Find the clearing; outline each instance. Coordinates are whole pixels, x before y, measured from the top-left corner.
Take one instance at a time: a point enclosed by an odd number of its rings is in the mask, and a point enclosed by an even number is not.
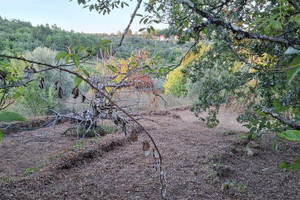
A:
[[[250,144],[255,152],[253,156],[247,155],[246,146],[248,142],[246,135],[247,130],[235,121],[238,112],[233,109],[222,108],[219,117],[220,123],[216,128],[210,129],[185,108],[144,113],[145,117],[153,121],[143,120],[142,122],[154,138],[163,156],[163,164],[167,174],[167,199],[300,199],[300,172],[283,172],[276,167],[280,161],[293,161],[300,153],[300,143],[278,141],[279,152],[272,151],[272,135],[270,134]],[[159,174],[153,170],[153,157],[145,158],[142,148],[142,141],[147,139],[143,133],[139,133],[139,141],[132,143],[121,133],[110,134],[100,138],[88,138],[76,146],[76,137],[69,134],[62,134],[70,125],[68,121],[55,127],[5,134],[0,145],[0,199],[121,199],[125,200],[134,199],[161,199],[160,192]]]

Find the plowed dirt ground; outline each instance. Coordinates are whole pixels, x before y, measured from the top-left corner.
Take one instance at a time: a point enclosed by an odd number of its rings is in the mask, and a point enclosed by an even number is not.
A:
[[[167,112],[157,112],[143,116],[153,121],[145,120],[141,121],[154,138],[163,156],[163,165],[167,173],[167,199],[272,199],[300,199],[300,172],[283,172],[277,168],[277,164],[282,161],[291,161],[300,155],[300,143],[278,141],[279,152],[272,150],[273,135],[269,134],[253,143],[258,155],[251,156],[247,155],[246,146],[248,142],[245,138],[246,129],[236,122],[237,113],[232,109],[223,108],[219,115],[220,124],[215,128],[209,129],[189,111],[185,109],[174,109]],[[123,200],[136,199],[160,199],[160,189],[159,174],[153,169],[153,158],[149,157],[145,158],[142,148],[142,142],[148,139],[143,133],[139,133],[139,141],[132,143],[121,132],[107,135],[101,138],[86,138],[82,144],[75,146],[76,136],[61,134],[72,125],[65,123],[57,126],[31,131],[5,134],[0,145],[0,199],[119,199]]]

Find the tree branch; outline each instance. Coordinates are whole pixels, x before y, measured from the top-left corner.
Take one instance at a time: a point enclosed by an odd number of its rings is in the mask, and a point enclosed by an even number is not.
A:
[[[142,2],[142,0],[137,0],[138,2],[138,3],[132,15],[128,25],[125,30],[121,38],[120,42],[116,48],[114,50],[112,56],[115,55],[115,54],[117,51],[122,45],[126,35],[127,34],[132,23],[135,17],[137,12],[139,9]]]
[[[188,0],[177,0],[177,2],[187,6],[199,15],[207,19],[209,23],[230,30],[233,34],[238,34],[240,39],[244,38],[253,39],[257,39],[269,41],[281,44],[290,45],[300,45],[300,40],[295,38],[287,40],[287,39],[276,37],[271,37],[269,36],[252,33],[245,31],[229,22],[225,22],[221,20],[207,12],[197,8],[194,3]]]
[[[266,108],[264,108],[261,110],[265,113],[270,115],[274,118],[278,120],[282,123],[287,125],[296,130],[300,130],[300,125],[293,121],[289,119],[282,116],[281,116],[270,109]]]

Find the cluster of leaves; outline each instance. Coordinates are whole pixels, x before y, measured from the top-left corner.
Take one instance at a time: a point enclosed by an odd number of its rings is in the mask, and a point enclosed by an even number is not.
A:
[[[95,2],[92,0],[77,0],[78,4],[80,5],[80,4],[84,5],[83,8],[87,8],[91,11],[94,10],[98,12],[100,14],[102,13],[103,15],[108,14],[110,14],[113,9],[118,8],[124,8],[125,6],[129,6],[129,4],[127,2],[118,0],[116,1],[110,1],[96,0]]]

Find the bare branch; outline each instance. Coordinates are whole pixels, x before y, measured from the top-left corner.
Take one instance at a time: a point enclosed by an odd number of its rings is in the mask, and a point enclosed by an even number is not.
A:
[[[125,30],[123,34],[119,44],[118,45],[114,50],[112,56],[115,55],[115,54],[117,51],[122,45],[126,35],[127,34],[132,23],[135,17],[137,12],[139,9],[142,2],[142,0],[137,0],[138,2],[138,3],[132,15],[128,25]]]
[[[300,9],[300,5],[298,1],[297,3],[297,0],[288,0],[288,1],[299,13]]]

